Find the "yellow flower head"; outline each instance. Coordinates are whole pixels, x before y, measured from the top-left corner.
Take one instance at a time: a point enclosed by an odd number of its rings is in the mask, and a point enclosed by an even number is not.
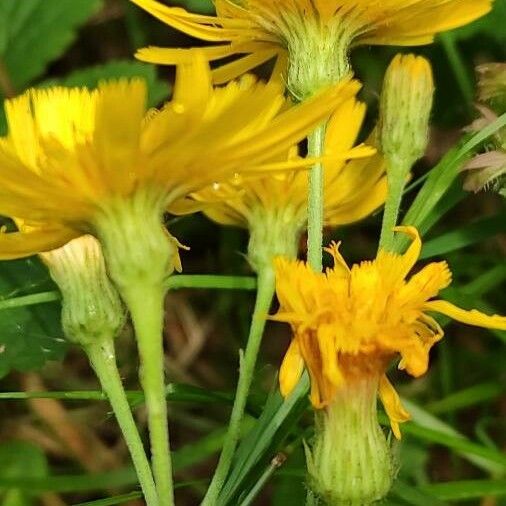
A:
[[[290,56],[288,83],[295,95],[308,93],[308,89],[300,89],[300,84],[309,79],[316,80],[318,85],[341,78],[349,71],[347,56],[350,47],[361,44],[420,45],[431,43],[435,34],[469,23],[490,11],[493,0],[247,0],[214,0],[216,16],[192,14],[178,7],[168,7],[154,0],[131,0],[136,4],[167,24],[189,35],[205,41],[219,44],[205,48],[207,59],[218,60],[234,55],[240,55],[239,59],[218,68],[215,73],[216,82],[224,82],[265,62],[277,55]],[[140,59],[156,63],[175,64],[181,59],[178,49],[148,48],[137,53]]]
[[[182,214],[200,207],[210,219],[220,224],[239,226],[249,229],[251,236],[258,235],[256,247],[260,248],[273,242],[277,244],[284,239],[289,243],[285,249],[271,245],[277,255],[295,256],[297,243],[307,223],[307,209],[308,175],[306,171],[295,170],[252,177],[237,177],[225,183],[216,183],[192,195],[192,200],[180,204],[174,210]],[[325,165],[325,221],[328,226],[339,226],[362,219],[381,205],[386,197],[385,163],[374,149],[364,145],[354,146],[365,115],[365,105],[353,99],[344,102],[331,117],[327,127],[325,152],[331,161]],[[279,157],[278,163],[288,160],[298,161],[297,148],[293,148],[284,158]]]
[[[239,168],[246,174],[261,169],[264,163],[286,151],[329,115],[337,104],[355,94],[359,84],[350,82],[328,90],[312,103],[286,109],[282,87],[276,82],[262,83],[250,75],[219,89],[213,89],[208,65],[201,53],[192,53],[193,57],[179,66],[173,97],[160,111],[145,111],[146,87],[143,81],[135,79],[100,84],[97,90],[54,88],[28,91],[18,98],[6,101],[9,135],[0,139],[0,214],[21,219],[29,228],[18,232],[0,234],[0,259],[16,258],[54,249],[85,233],[96,235],[102,242],[106,255],[130,255],[146,265],[146,258],[155,259],[168,241],[177,252],[174,240],[162,229],[162,213],[171,202],[214,182],[229,178]],[[164,258],[164,269],[169,272],[177,260],[173,251],[171,258]],[[129,239],[135,243],[126,249],[119,246]],[[140,255],[136,248],[142,246],[146,248]]]
[[[401,359],[398,367],[417,377],[427,372],[430,347],[443,337],[443,330],[427,312],[437,312],[471,325],[500,329],[506,329],[506,317],[485,315],[475,310],[466,311],[442,300],[430,300],[451,283],[451,274],[446,262],[431,263],[408,279],[406,277],[417,261],[421,248],[421,241],[415,228],[399,226],[396,230],[408,234],[413,241],[404,255],[380,251],[375,261],[365,261],[349,268],[338,251],[338,244],[333,244],[327,250],[334,257],[334,267],[325,273],[316,273],[305,263],[276,259],[276,287],[281,309],[273,319],[290,323],[295,334],[281,366],[280,383],[282,395],[287,396],[295,388],[305,364],[311,378],[311,402],[316,409],[330,405],[339,390],[347,385],[368,377],[379,382],[379,393],[396,437],[400,436],[398,424],[409,418],[392,386],[384,374],[388,364],[399,354]]]

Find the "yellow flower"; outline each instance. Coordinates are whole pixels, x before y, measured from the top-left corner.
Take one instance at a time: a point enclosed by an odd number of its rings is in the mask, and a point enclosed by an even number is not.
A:
[[[271,263],[274,256],[281,255],[295,257],[300,237],[307,225],[308,172],[299,170],[252,177],[236,177],[226,183],[216,183],[192,195],[192,201],[181,203],[175,210],[182,213],[201,207],[206,215],[217,223],[247,228],[250,232],[249,260],[254,266],[263,261]],[[372,148],[362,145],[353,147],[363,122],[365,111],[365,105],[351,98],[340,106],[332,116],[327,127],[325,152],[332,161],[326,164],[325,177],[325,218],[327,226],[339,226],[359,220],[370,214],[384,202],[386,195],[385,165],[381,157]],[[297,148],[293,148],[284,159],[297,160]]]
[[[100,84],[97,90],[55,88],[29,91],[18,98],[6,101],[9,135],[0,139],[0,214],[21,219],[29,227],[23,231],[0,234],[0,259],[21,257],[58,248],[74,238],[90,232],[101,240],[111,270],[111,257],[117,261],[117,274],[121,275],[126,262],[136,262],[138,268],[151,274],[162,263],[160,276],[167,275],[178,262],[176,241],[162,227],[162,214],[170,203],[213,182],[230,178],[239,166],[244,173],[254,172],[304,137],[313,127],[328,116],[336,105],[354,95],[358,85],[353,81],[331,89],[311,103],[286,109],[281,85],[273,82],[263,83],[248,75],[219,89],[213,89],[208,65],[201,53],[193,53],[193,58],[179,65],[173,99],[159,111],[145,111],[146,87],[141,80],[125,80]],[[277,168],[302,166],[306,163],[302,160],[297,163],[278,164]]]
[[[281,392],[285,397],[295,388],[305,365],[311,377],[311,401],[316,410],[331,405],[338,393],[367,378],[379,383],[379,395],[390,418],[392,429],[396,437],[400,437],[399,423],[407,420],[410,415],[402,408],[399,398],[385,374],[387,366],[399,354],[401,359],[398,367],[417,377],[425,373],[428,367],[429,352],[432,346],[443,337],[443,330],[429,313],[436,312],[470,325],[506,330],[506,317],[485,315],[475,310],[465,311],[444,300],[430,300],[451,283],[451,274],[446,262],[431,263],[407,280],[407,276],[417,261],[422,246],[417,230],[411,227],[399,227],[395,230],[408,234],[413,241],[404,255],[380,251],[375,261],[365,261],[349,268],[340,254],[336,243],[326,250],[334,257],[334,267],[325,273],[314,273],[305,263],[276,259],[276,287],[281,309],[274,319],[290,323],[294,332],[294,337],[284,359],[280,373]]]
[[[288,79],[289,86],[295,94],[309,92],[300,88],[301,81],[316,80],[320,86],[323,82],[335,82],[349,71],[347,56],[350,47],[363,44],[398,45],[414,46],[431,43],[437,33],[467,24],[490,11],[493,0],[234,0],[214,0],[216,16],[192,14],[179,7],[168,7],[154,0],[131,0],[136,4],[165,23],[189,35],[211,43],[220,43],[204,48],[209,61],[219,60],[234,55],[240,55],[239,59],[221,66],[215,72],[216,82],[223,82],[235,77],[279,55],[284,58],[288,52],[291,61]],[[174,64],[180,61],[180,50],[166,48],[148,48],[140,50],[137,56],[143,60],[157,63]]]

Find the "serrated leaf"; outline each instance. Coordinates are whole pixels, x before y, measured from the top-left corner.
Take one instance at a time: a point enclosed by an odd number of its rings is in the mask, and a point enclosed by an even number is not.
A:
[[[40,86],[44,86],[57,85],[69,87],[86,87],[91,89],[96,87],[100,81],[104,80],[113,79],[139,77],[145,79],[148,90],[148,106],[155,106],[168,97],[170,89],[167,83],[158,78],[155,67],[151,65],[140,62],[127,60],[119,60],[117,61],[112,61],[106,64],[85,68],[71,73],[63,78],[48,80],[43,82]]]
[[[36,370],[43,366],[47,360],[59,360],[63,358],[67,345],[62,336],[59,317],[60,313],[60,305],[55,303],[34,307],[21,307],[3,310],[0,317],[0,377],[4,376],[12,370],[25,371]],[[0,263],[0,300],[19,293],[28,293],[50,283],[47,273],[37,260],[32,258],[18,261]]]
[[[0,55],[11,82],[15,90],[21,90],[44,72],[48,64],[60,56],[75,38],[77,30],[101,5],[101,0],[1,0],[0,7]]]

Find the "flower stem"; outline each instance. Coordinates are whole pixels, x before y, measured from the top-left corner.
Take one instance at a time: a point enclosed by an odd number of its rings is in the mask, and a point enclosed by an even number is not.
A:
[[[230,469],[235,450],[239,440],[241,424],[245,409],[247,399],[252,381],[258,354],[266,322],[266,317],[270,308],[275,289],[274,274],[273,270],[270,266],[264,268],[259,272],[256,301],[246,349],[241,360],[239,378],[227,434],[216,470],[201,506],[215,506],[218,497]]]
[[[397,224],[403,195],[403,191],[406,183],[406,176],[409,172],[411,165],[398,160],[388,159],[389,170],[387,172],[388,192],[384,210],[380,240],[379,245],[379,249],[395,252],[395,237],[394,228]]]
[[[158,498],[149,463],[128,402],[117,366],[113,340],[107,338],[84,347],[90,362],[99,380],[101,385],[109,400],[129,450],[146,502],[148,506],[159,506]]]
[[[309,172],[308,213],[308,263],[316,272],[321,272],[322,268],[322,251],[323,235],[324,213],[324,168],[322,163],[316,163]],[[322,124],[312,133],[308,137],[308,157],[321,157],[324,149],[326,124]]]
[[[141,283],[133,283],[130,287],[124,288],[122,294],[130,311],[136,334],[139,352],[141,367],[140,377],[146,400],[151,447],[153,470],[160,506],[174,506],[174,494],[167,414],[167,406],[165,396],[164,365],[164,354],[162,337],[163,325],[163,303],[166,289],[161,285],[157,286],[151,286]]]

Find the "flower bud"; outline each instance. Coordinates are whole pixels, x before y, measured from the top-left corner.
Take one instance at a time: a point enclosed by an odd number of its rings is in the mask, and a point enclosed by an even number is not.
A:
[[[424,154],[428,141],[429,120],[433,100],[434,88],[432,72],[430,64],[425,58],[412,55],[397,55],[393,60],[387,70],[384,80],[380,109],[380,139],[382,150],[387,160],[393,161],[396,165],[400,164],[408,170]]]
[[[104,261],[99,243],[94,237],[87,235],[73,240],[62,247],[56,250],[41,254],[42,259],[48,267],[52,278],[58,286],[62,294],[62,324],[65,335],[71,341],[84,346],[93,344],[101,340],[115,337],[123,325],[125,318],[125,312],[117,291],[108,278]]]
[[[303,220],[297,219],[296,213],[289,205],[286,209],[270,212],[266,210],[259,209],[256,213],[253,212],[249,229],[250,235],[248,246],[248,259],[252,268],[256,273],[260,273],[267,269],[269,270],[273,268],[273,261],[275,257],[282,256],[292,259],[297,257],[298,247],[299,243],[305,224]]]
[[[392,484],[394,473],[394,468],[388,443],[377,419],[376,397],[378,386],[378,380],[371,377],[367,377],[344,386],[339,390],[331,404],[316,413],[316,432],[312,450],[306,449],[309,478],[309,486],[313,493],[325,504],[336,506],[372,504],[386,496]]]

